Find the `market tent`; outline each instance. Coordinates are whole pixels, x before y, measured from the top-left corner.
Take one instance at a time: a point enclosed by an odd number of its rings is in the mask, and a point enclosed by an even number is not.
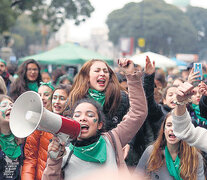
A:
[[[41,64],[63,65],[76,65],[83,64],[87,61],[93,59],[101,59],[106,61],[109,65],[113,65],[113,59],[100,55],[100,54],[82,47],[76,44],[70,43],[66,43],[64,44],[59,46],[55,48],[45,52],[38,54],[21,58],[19,59],[19,63],[23,63],[22,62],[27,60],[28,59],[34,59],[40,63]]]
[[[155,66],[159,68],[168,69],[166,68],[176,67],[176,62],[175,62],[169,58],[165,56],[155,53],[151,52],[146,52],[144,53],[140,53],[142,54],[135,55],[129,58],[129,59],[133,60],[134,63],[139,65],[143,67],[145,67],[146,61],[146,57],[147,55],[150,59],[152,61],[150,62],[155,61]]]

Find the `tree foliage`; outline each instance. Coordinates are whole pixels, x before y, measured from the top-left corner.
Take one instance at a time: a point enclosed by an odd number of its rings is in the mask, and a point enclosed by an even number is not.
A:
[[[14,40],[13,50],[15,55],[18,57],[22,57],[28,55],[30,45],[40,45],[42,41],[42,38],[41,29],[40,25],[35,25],[27,15],[23,14],[24,15],[19,16],[15,24],[11,29],[12,37]]]
[[[8,0],[1,0],[0,7],[0,33],[1,33],[8,30],[11,26],[15,24],[16,18],[19,14],[19,13],[15,11],[10,7],[10,3],[12,3]]]
[[[86,18],[90,17],[90,15],[94,10],[94,9],[91,5],[89,0],[51,0],[50,2],[47,0],[1,0],[0,7],[1,18],[0,27],[0,33],[4,31],[9,29],[15,22],[15,20],[17,16],[26,12],[28,13],[31,18],[33,22],[38,23],[40,22],[47,25],[50,25],[52,30],[57,31],[64,22],[65,19],[73,19],[77,25],[82,21],[85,21]]]
[[[197,7],[193,7],[189,6],[187,10],[186,14],[189,18],[194,26],[197,32],[197,42],[195,42],[197,45],[197,50],[198,52],[202,50],[202,49],[206,49],[207,39],[207,9]]]
[[[119,39],[122,37],[133,37],[135,40],[135,46],[137,46],[137,38],[145,38],[146,44],[144,51],[149,50],[155,52],[162,53],[167,55],[175,53],[185,53],[194,52],[196,49],[194,42],[197,40],[197,33],[195,28],[185,13],[176,7],[172,5],[168,4],[161,0],[145,0],[139,3],[130,3],[126,4],[123,8],[114,11],[109,14],[106,22],[109,28],[109,38],[114,44],[118,45]]]

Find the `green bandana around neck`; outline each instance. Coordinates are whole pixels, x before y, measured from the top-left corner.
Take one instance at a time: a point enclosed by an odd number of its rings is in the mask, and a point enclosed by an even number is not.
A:
[[[107,157],[106,144],[106,143],[103,137],[101,135],[99,139],[97,142],[96,142],[92,144],[87,146],[77,147],[72,145],[72,142],[69,147],[71,151],[73,148],[74,152],[74,155],[83,160],[89,162],[93,162],[102,164],[105,163]]]
[[[31,90],[37,92],[38,92],[38,86],[37,82],[29,82],[27,85],[30,91]]]
[[[16,144],[14,135],[12,133],[9,135],[0,134],[0,145],[2,150],[9,158],[13,160],[17,158],[21,155],[21,150],[20,145],[18,145]]]
[[[102,107],[103,107],[103,106],[105,102],[105,93],[103,92],[98,91],[94,89],[89,88],[88,90],[89,98],[91,98],[100,103]]]
[[[201,117],[200,112],[200,110],[199,105],[193,104],[192,102],[192,107],[194,110],[196,115],[201,122],[205,122],[205,124],[207,124],[207,120],[205,118]]]
[[[171,176],[172,176],[176,179],[174,180],[182,180],[182,178],[180,176],[180,157],[179,159],[178,154],[174,163],[172,159],[172,158],[166,145],[165,147],[165,153],[166,165],[169,172]]]

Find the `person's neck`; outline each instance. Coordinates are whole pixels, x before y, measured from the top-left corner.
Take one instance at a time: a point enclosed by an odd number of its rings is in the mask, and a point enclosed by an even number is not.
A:
[[[168,149],[171,156],[174,162],[178,154],[179,144],[178,143],[176,144],[167,144]]]
[[[11,131],[9,125],[10,124],[1,124],[1,134],[8,135],[12,134],[11,133]]]
[[[96,135],[91,137],[87,139],[81,140],[80,139],[73,142],[71,143],[78,147],[83,146],[87,146],[96,142],[99,140],[101,134],[100,133],[99,131]]]

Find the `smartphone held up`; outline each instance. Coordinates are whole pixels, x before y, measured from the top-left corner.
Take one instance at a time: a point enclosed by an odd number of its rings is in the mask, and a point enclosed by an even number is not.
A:
[[[196,75],[199,75],[198,80],[201,81],[203,76],[202,69],[202,63],[194,63],[194,67],[193,65],[194,69],[194,72],[200,72]]]

